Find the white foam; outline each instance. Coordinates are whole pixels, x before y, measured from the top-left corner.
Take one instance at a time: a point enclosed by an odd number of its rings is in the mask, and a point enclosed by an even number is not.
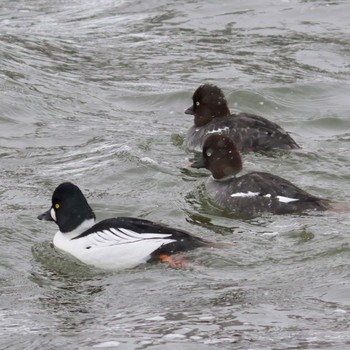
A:
[[[213,316],[203,316],[199,318],[201,321],[211,321],[215,319],[215,317]]]
[[[203,339],[201,336],[190,336],[190,339],[197,341]]]
[[[121,343],[117,341],[109,341],[101,343],[100,343],[92,346],[95,348],[103,348],[114,347],[118,347]]]
[[[333,311],[336,313],[343,314],[347,313],[347,311],[342,309],[339,309],[339,308]]]
[[[270,237],[274,237],[280,234],[277,232],[266,232],[261,235],[263,236]]]
[[[154,165],[158,165],[158,163],[154,160],[148,157],[144,157],[140,159],[142,160],[141,161],[144,163]]]
[[[163,336],[163,340],[173,341],[174,340],[179,340],[185,338],[186,336],[182,334],[172,333],[168,334],[167,334]]]
[[[165,321],[166,319],[165,317],[161,316],[153,316],[155,317],[146,318],[147,321]]]

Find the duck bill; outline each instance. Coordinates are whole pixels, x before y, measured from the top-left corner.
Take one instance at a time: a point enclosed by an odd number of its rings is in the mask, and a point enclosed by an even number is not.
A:
[[[203,157],[194,162],[190,164],[191,169],[192,168],[196,168],[198,169],[202,168],[206,168],[205,162],[203,158]]]
[[[39,220],[50,221],[54,221],[52,217],[50,212],[51,210],[50,208],[49,210],[45,212],[37,217]]]
[[[189,115],[193,115],[194,114],[193,110],[193,106],[190,107],[184,110],[184,113]]]

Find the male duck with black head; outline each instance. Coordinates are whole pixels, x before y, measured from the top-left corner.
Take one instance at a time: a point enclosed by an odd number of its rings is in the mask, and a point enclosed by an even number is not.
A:
[[[173,254],[190,250],[201,247],[213,247],[224,248],[227,244],[211,242],[191,234],[185,231],[143,219],[128,217],[121,217],[106,219],[96,224],[95,215],[82,192],[77,186],[69,182],[64,182],[57,187],[52,196],[52,204],[49,210],[37,217],[41,220],[53,221],[58,225],[59,231],[54,235],[53,243],[56,248],[73,256],[83,263],[107,270],[118,270],[132,268],[147,262],[164,262],[176,267],[187,267],[181,258],[173,257]]]
[[[186,137],[186,144],[187,148],[193,151],[201,151],[206,137],[210,134],[215,133],[222,133],[231,137],[235,143],[238,150],[242,152],[264,152],[279,149],[285,150],[300,149],[300,147],[286,131],[276,123],[270,121],[263,117],[247,113],[231,114],[225,97],[221,89],[214,85],[210,84],[203,84],[197,88],[193,95],[193,105],[184,111],[188,114],[194,115],[194,124],[189,130]]]
[[[316,210],[323,211],[331,208],[331,201],[310,194],[296,186],[287,180],[275,175],[264,172],[251,172],[245,175],[240,176],[236,176],[242,169],[242,159],[237,147],[230,137],[220,134],[212,134],[206,139],[203,147],[202,156],[199,160],[191,164],[191,168],[207,168],[212,174],[207,180],[205,184],[206,189],[209,195],[215,203],[222,208],[238,214],[253,216],[265,212],[280,214],[300,213],[309,210]]]

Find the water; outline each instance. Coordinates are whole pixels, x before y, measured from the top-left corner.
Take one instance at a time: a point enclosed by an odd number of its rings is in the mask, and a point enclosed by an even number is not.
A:
[[[206,81],[215,83],[223,89],[232,110],[257,113],[283,125],[306,150],[305,154],[290,154],[272,157],[257,155],[244,155],[245,170],[265,170],[284,177],[313,193],[340,201],[349,202],[350,182],[349,164],[350,118],[348,97],[350,93],[349,1],[257,1],[146,1],[17,1],[3,0],[0,5],[0,87],[1,229],[0,264],[0,343],[2,349],[89,349],[93,348],[166,350],[267,349],[345,349],[350,345],[349,213],[322,213],[299,216],[265,216],[244,221],[227,216],[209,203],[200,186],[207,173],[186,169],[187,160],[194,156],[183,147],[183,137],[193,121],[181,111],[191,104],[191,96],[199,84]],[[159,221],[187,230],[207,239],[234,242],[234,248],[227,250],[198,250],[185,255],[196,264],[193,270],[175,270],[162,265],[148,265],[116,273],[102,273],[76,263],[54,250],[51,243],[56,226],[38,221],[35,217],[49,207],[52,190],[66,179],[80,186],[100,219],[116,215],[136,216]]]

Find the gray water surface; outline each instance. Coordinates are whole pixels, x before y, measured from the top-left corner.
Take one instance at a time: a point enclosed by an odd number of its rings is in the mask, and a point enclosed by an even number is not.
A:
[[[25,0],[20,1],[4,0],[0,2],[0,173],[1,227],[0,264],[0,344],[2,349],[89,349],[93,348],[166,350],[267,349],[345,349],[350,347],[350,281],[349,214],[332,212],[289,216],[266,215],[250,220],[240,220],[224,213],[211,205],[201,187],[207,173],[185,169],[193,155],[185,150],[183,139],[193,120],[182,111],[190,105],[193,92],[203,82],[214,82],[224,90],[232,111],[245,111],[265,116],[290,131],[305,152],[270,156],[253,154],[244,155],[244,169],[268,171],[286,178],[312,193],[341,202],[349,202],[350,184],[350,45],[350,2],[346,0],[207,1]],[[76,183],[85,193],[99,220],[113,216],[135,216],[157,221],[187,230],[203,238],[234,243],[232,249],[201,249],[185,254],[195,267],[188,270],[176,270],[161,264],[149,265],[115,273],[103,273],[82,265],[56,251],[51,244],[57,226],[36,220],[36,216],[49,208],[53,189],[66,180]]]

